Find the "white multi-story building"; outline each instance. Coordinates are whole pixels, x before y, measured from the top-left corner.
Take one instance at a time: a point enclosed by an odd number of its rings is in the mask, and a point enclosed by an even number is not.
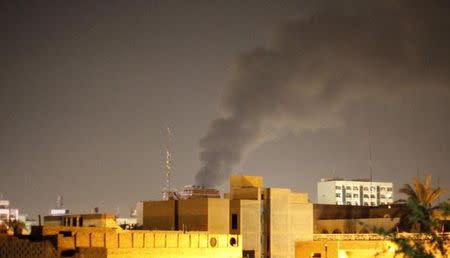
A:
[[[7,222],[11,220],[17,220],[19,216],[19,212],[18,209],[14,209],[9,207],[9,203],[10,204],[8,200],[0,200],[0,224],[6,223]]]
[[[393,182],[376,182],[369,180],[345,180],[341,178],[333,178],[331,179],[322,179],[318,184],[317,190],[318,198],[318,203],[325,204],[349,205],[370,206],[386,205],[393,203]]]

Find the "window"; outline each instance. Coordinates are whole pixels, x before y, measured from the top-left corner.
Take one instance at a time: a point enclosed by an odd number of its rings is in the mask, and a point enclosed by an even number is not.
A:
[[[387,190],[388,192],[392,192],[392,187],[388,187]]]
[[[237,214],[232,214],[232,229],[234,230],[238,229],[238,218]]]
[[[386,203],[385,202],[381,202],[381,205],[386,205]]]
[[[365,203],[362,205],[367,206],[369,205],[368,202],[363,202]]]
[[[341,190],[341,186],[335,186],[336,191],[337,190]]]
[[[82,227],[83,225],[83,217],[80,217],[79,220],[79,226]]]
[[[341,197],[341,193],[336,193],[336,197],[340,197],[339,198]]]
[[[385,199],[386,198],[385,195],[380,195],[381,200],[382,199]]]
[[[351,187],[350,186],[346,186],[346,190],[351,190]]]
[[[358,190],[360,189],[356,186],[353,186],[353,190],[357,191]]]
[[[359,197],[358,194],[353,194],[353,198],[358,198]]]
[[[371,198],[375,198],[375,195],[373,194],[370,195]]]
[[[371,202],[371,206],[375,206],[375,202]]]
[[[347,193],[346,196],[346,198],[352,198],[352,194],[351,193]]]
[[[368,194],[364,194],[363,197],[365,198],[369,198],[369,195]]]
[[[371,191],[374,191],[375,189],[374,185],[373,187],[372,185],[370,188]]]
[[[346,205],[351,205],[351,202],[347,202]]]
[[[385,191],[387,189],[385,187],[381,187],[380,189],[381,191]]]
[[[368,187],[364,187],[363,189],[364,191],[368,191],[370,189]]]

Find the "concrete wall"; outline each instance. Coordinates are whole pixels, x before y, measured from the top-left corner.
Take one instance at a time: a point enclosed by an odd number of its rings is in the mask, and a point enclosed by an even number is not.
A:
[[[208,213],[208,199],[204,198],[205,199],[192,199],[182,200],[178,201],[178,221],[179,229],[183,230],[194,231],[207,231],[208,229],[209,218]]]
[[[157,230],[173,230],[177,229],[176,226],[176,201],[172,200],[168,200],[166,201],[144,201],[142,205],[143,206],[142,211],[142,224],[144,229]]]
[[[261,203],[261,201],[255,200],[230,200],[230,234],[240,234],[242,237],[242,250],[255,250],[255,257],[260,257],[263,250],[263,247],[261,242],[262,236]],[[234,213],[238,216],[238,222],[237,229],[232,229],[231,218]]]
[[[318,198],[317,202],[321,204],[336,204],[336,197],[335,182],[331,181],[327,181],[329,182],[318,182],[317,185],[317,198]]]
[[[230,227],[230,212],[229,214],[230,200],[226,199],[208,198],[208,226],[207,231],[210,233],[215,233],[228,234]]]
[[[290,223],[291,221],[289,211],[289,197],[290,191],[289,189],[275,188],[270,188],[269,191],[269,196],[268,196],[270,208],[270,218],[269,231],[270,239],[269,243],[270,257],[274,258],[283,257],[293,257],[294,253],[294,242],[291,238],[292,230]]]
[[[160,230],[175,230],[198,231],[207,231],[211,233],[229,233],[229,199],[209,198],[202,198],[196,199],[158,201],[143,201],[142,215],[143,229]]]
[[[106,250],[107,257],[213,257],[242,257],[242,244],[240,235],[220,234],[212,234],[205,232],[157,231],[125,231],[103,228],[82,228],[60,227],[49,226],[43,228],[43,235],[49,235],[58,234],[58,250],[63,251],[77,248],[88,249]],[[70,231],[70,235],[63,236],[60,232],[67,232]]]
[[[398,223],[400,221],[399,218],[370,218],[366,219],[356,219],[352,220],[348,219],[322,220],[317,220],[314,224],[314,233],[320,234],[325,233],[368,233],[374,227],[383,228],[386,230],[390,230],[395,229],[395,227]]]
[[[295,241],[300,240],[312,240],[313,236],[313,209],[312,204],[308,203],[307,194],[297,193],[290,192],[290,189],[278,188],[268,188],[268,201],[270,216],[268,220],[269,225],[268,232],[270,241],[269,242],[270,257],[294,257],[295,253]]]
[[[387,241],[381,240],[367,241],[369,240],[355,240],[351,241],[300,241],[296,243],[295,250],[295,258],[309,258],[313,256],[313,254],[320,254],[320,257],[335,258],[349,258],[353,257],[358,258],[370,258],[374,257],[387,258],[393,258],[395,255],[395,251],[392,247],[393,245]],[[399,258],[403,256],[395,256]]]
[[[117,222],[116,224],[115,216],[111,214],[72,214],[68,215],[48,216],[44,216],[44,224],[47,225],[72,226],[77,227],[83,226],[86,227],[118,227]]]

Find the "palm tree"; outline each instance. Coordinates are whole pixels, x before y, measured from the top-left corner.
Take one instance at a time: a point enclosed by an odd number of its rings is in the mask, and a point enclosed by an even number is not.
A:
[[[406,257],[447,257],[447,251],[443,234],[444,229],[442,220],[442,216],[447,217],[450,213],[450,204],[448,200],[436,205],[433,204],[447,191],[439,187],[433,188],[431,185],[432,177],[429,175],[425,177],[423,183],[418,178],[414,178],[412,186],[406,183],[399,191],[407,196],[407,200],[401,200],[405,205],[404,209],[399,209],[393,217],[399,217],[400,221],[397,227],[403,230],[416,233],[420,236],[425,237],[427,241],[413,236],[403,235],[397,231],[388,232],[382,228],[375,227],[373,231],[386,237],[391,241],[395,243],[398,247],[397,253],[401,253]]]
[[[432,188],[431,183],[432,179],[432,175],[427,175],[424,179],[423,184],[419,179],[415,177],[413,179],[413,186],[406,184],[400,189],[399,188],[399,192],[406,194],[409,199],[422,206],[427,208],[431,208],[434,202],[438,200],[442,195],[446,193],[445,189],[439,187],[435,188]]]

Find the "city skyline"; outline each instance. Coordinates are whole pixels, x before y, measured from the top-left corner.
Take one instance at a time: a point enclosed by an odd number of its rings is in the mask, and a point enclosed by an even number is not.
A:
[[[419,1],[403,1],[368,4],[345,1],[341,4],[304,0],[279,3],[260,1],[238,2],[194,1],[190,2],[152,1],[131,3],[98,1],[94,3],[1,3],[2,31],[0,73],[0,107],[2,118],[0,134],[0,192],[22,213],[46,215],[54,205],[58,195],[64,196],[65,208],[78,212],[88,212],[96,206],[103,211],[116,212],[118,206],[124,216],[139,200],[160,199],[165,182],[166,127],[172,128],[173,185],[180,190],[183,186],[196,183],[196,174],[217,159],[200,159],[200,153],[219,149],[216,134],[233,148],[237,145],[243,149],[227,165],[227,172],[262,175],[268,186],[281,186],[308,193],[316,201],[316,183],[325,177],[366,178],[393,182],[395,191],[416,176],[433,175],[434,183],[446,188],[450,186],[450,86],[450,36],[444,32],[450,18],[444,15],[450,5],[438,1],[418,10]],[[214,121],[227,118],[231,113],[239,126],[257,130],[247,138],[223,129],[215,130]],[[302,58],[295,55],[299,43],[311,42]],[[255,71],[254,62],[264,69],[258,76],[242,77]],[[218,179],[219,189],[227,191],[227,184]],[[261,74],[273,75],[260,82]],[[377,44],[369,44],[372,34]],[[388,10],[400,12],[395,17]]]

